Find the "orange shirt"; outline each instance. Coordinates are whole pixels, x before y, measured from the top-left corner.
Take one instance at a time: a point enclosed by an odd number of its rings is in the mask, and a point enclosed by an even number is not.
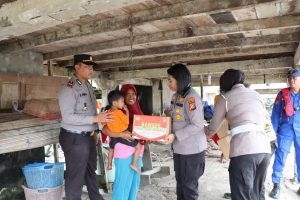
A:
[[[117,109],[113,111],[111,110],[108,111],[113,113],[111,114],[114,116],[113,120],[115,121],[111,122],[105,122],[101,124],[106,125],[107,125],[110,131],[115,132],[122,132],[128,129],[129,121],[129,117],[125,114],[124,114],[122,110]]]

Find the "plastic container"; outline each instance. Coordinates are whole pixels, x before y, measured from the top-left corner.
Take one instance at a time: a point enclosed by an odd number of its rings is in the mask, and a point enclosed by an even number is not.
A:
[[[57,187],[53,188],[46,188],[34,189],[30,189],[28,188],[23,185],[22,187],[24,190],[26,200],[62,200],[63,190],[63,186],[65,185],[61,185]]]
[[[45,188],[54,188],[59,186],[63,184],[64,180],[64,163],[36,163],[32,164],[29,164],[23,167],[22,171],[26,179],[26,181],[28,188],[32,189]]]

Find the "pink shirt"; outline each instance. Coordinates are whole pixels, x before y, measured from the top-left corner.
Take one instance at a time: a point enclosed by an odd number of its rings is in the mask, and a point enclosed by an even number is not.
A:
[[[123,159],[127,158],[133,154],[134,154],[135,151],[135,147],[132,147],[121,143],[117,143],[114,148],[114,157],[117,158],[121,158]],[[140,156],[141,157],[142,157],[144,152],[144,146],[143,144],[141,149]]]

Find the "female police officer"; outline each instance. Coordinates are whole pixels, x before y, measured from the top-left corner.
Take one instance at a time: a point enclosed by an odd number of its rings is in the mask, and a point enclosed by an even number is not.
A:
[[[265,135],[266,113],[264,103],[262,99],[258,93],[248,88],[243,85],[245,76],[242,71],[233,69],[227,69],[220,78],[220,84],[221,96],[216,105],[214,114],[210,124],[207,130],[207,134],[210,135],[216,133],[225,117],[228,121],[232,137],[230,145],[230,164],[229,169],[231,193],[232,200],[261,200],[265,199],[264,194],[264,183],[269,163],[271,149],[270,146],[270,139],[266,133]]]
[[[181,64],[177,64],[168,69],[168,85],[171,90],[175,92],[172,99],[171,104],[172,134],[168,135],[166,139],[167,144],[173,143],[172,145],[174,153],[174,167],[177,186],[176,191],[178,200],[198,200],[198,181],[201,175],[204,173],[205,163],[204,151],[207,147],[206,137],[204,131],[204,123],[203,108],[200,96],[197,93],[191,86],[191,74],[185,65]]]

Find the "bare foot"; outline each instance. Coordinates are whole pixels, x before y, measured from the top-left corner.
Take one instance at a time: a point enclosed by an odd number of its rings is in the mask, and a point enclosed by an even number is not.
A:
[[[108,170],[112,170],[112,164],[108,164],[107,169]]]
[[[129,166],[139,174],[141,174],[141,173],[140,169],[136,166],[132,164]]]

